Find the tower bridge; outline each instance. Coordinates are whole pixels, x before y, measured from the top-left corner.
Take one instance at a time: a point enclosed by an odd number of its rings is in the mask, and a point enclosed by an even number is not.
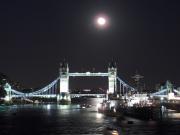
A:
[[[23,98],[38,97],[53,98],[57,98],[57,101],[61,101],[64,100],[69,101],[72,99],[70,98],[85,96],[104,98],[108,96],[106,95],[110,95],[116,97],[120,94],[121,95],[123,95],[129,91],[134,91],[135,89],[123,81],[117,74],[117,68],[115,63],[113,62],[109,63],[108,70],[107,72],[75,72],[73,73],[69,72],[69,68],[68,63],[64,62],[63,62],[61,63],[60,64],[59,75],[56,79],[46,86],[40,89],[33,92],[28,93],[24,93],[17,90],[12,89],[10,85],[11,84],[6,83],[4,87],[5,90],[7,95],[6,94],[5,100],[10,100],[13,98]],[[108,89],[106,94],[77,94],[71,94],[69,90],[69,78],[71,77],[108,77]],[[119,84],[119,89],[117,89],[117,84]],[[58,88],[59,86],[59,90]]]
[[[12,98],[22,98],[26,99],[34,97],[49,98],[57,98],[57,101],[71,101],[72,98],[83,97],[89,97],[108,98],[112,98],[110,97],[116,98],[121,95],[122,96],[127,95],[128,91],[129,92],[135,91],[135,89],[122,80],[117,74],[117,68],[115,63],[111,62],[108,67],[108,71],[106,72],[75,72],[73,73],[69,72],[69,68],[68,63],[64,62],[60,64],[59,75],[56,79],[46,86],[40,89],[33,92],[25,93],[26,92],[21,92],[12,88],[10,84],[6,83],[4,86],[5,92],[6,90],[6,95],[5,100],[10,102]],[[102,94],[98,94],[98,93],[94,94],[86,93],[88,94],[71,93],[69,89],[69,78],[72,77],[108,77],[108,89],[106,93]],[[165,86],[161,88],[158,92],[152,93],[151,92],[150,97],[169,100],[179,100],[180,102],[180,91],[177,90],[173,88],[172,84],[168,81],[167,81]]]
[[[179,91],[173,87],[172,83],[169,82],[171,81],[166,81],[165,85],[160,87],[159,91],[158,91],[149,95],[154,98],[159,98],[159,99],[164,101],[164,100],[168,101],[172,100],[176,101],[179,100],[180,102],[180,91]]]

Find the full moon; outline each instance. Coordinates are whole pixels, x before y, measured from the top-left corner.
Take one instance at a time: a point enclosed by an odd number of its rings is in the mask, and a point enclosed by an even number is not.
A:
[[[103,17],[98,17],[97,20],[98,25],[103,26],[106,24],[106,19]]]

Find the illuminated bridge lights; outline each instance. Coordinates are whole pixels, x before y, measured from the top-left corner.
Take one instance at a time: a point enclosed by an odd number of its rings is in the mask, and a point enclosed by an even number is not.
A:
[[[46,86],[40,89],[33,92],[27,93],[20,92],[10,88],[12,87],[8,84],[7,83],[4,87],[6,91],[7,95],[9,99],[19,97],[25,98],[34,97],[52,98],[57,97],[55,98],[59,99],[62,97],[58,94],[66,93],[67,97],[66,99],[68,99],[68,97],[75,97],[88,96],[101,97],[105,97],[105,94],[71,94],[69,91],[69,77],[90,77],[88,76],[95,77],[108,77],[109,88],[108,89],[108,94],[113,94],[117,92],[117,81],[119,82],[120,86],[120,92],[122,88],[122,92],[119,94],[127,92],[130,90],[133,91],[134,89],[117,76],[117,68],[112,66],[112,65],[108,67],[108,72],[88,72],[78,73],[78,72],[73,73],[69,73],[69,69],[68,64],[62,63],[64,64],[61,64],[59,77],[52,82]],[[56,92],[58,83],[59,83],[60,88],[58,92],[57,90]]]
[[[70,73],[67,75],[74,77],[84,77],[89,76],[96,77],[100,76],[98,77],[108,76],[111,74],[107,73],[100,73],[102,72],[95,73],[87,72],[83,73],[79,73],[75,72],[77,73]]]

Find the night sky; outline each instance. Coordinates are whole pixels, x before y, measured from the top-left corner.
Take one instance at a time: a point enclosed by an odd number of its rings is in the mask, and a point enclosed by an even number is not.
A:
[[[27,87],[41,87],[49,83],[59,75],[58,70],[60,62],[65,59],[69,62],[70,72],[92,71],[103,72],[107,71],[108,64],[112,59],[117,62],[118,74],[124,80],[132,84],[132,77],[137,69],[141,75],[145,76],[144,80],[147,86],[153,88],[156,84],[170,79],[176,86],[180,86],[180,64],[179,60],[180,56],[180,4],[179,0],[102,0],[13,0],[1,0],[0,5],[0,72],[6,74],[12,79],[20,82]],[[92,88],[97,87],[107,88],[107,78],[90,78],[76,78],[75,80],[71,79],[70,88]],[[94,21],[95,17],[101,13],[109,17],[109,26],[103,29],[99,29],[95,26]]]

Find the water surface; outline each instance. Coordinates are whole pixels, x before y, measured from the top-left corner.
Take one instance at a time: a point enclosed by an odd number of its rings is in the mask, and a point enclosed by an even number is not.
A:
[[[117,128],[121,135],[180,135],[180,119],[174,119],[162,121],[154,121],[150,120],[148,121],[144,121],[132,118],[127,117],[123,120],[118,120],[115,118],[105,116],[96,112],[94,108],[85,109],[81,109],[79,105],[55,105],[57,104],[52,105],[21,105],[15,106],[17,105],[11,106],[0,106],[0,135],[50,135],[73,134],[90,134],[88,135],[97,134],[103,134],[104,129],[107,127],[112,127]],[[134,122],[128,125],[128,121]],[[173,115],[178,116],[177,113]]]
[[[50,135],[71,134],[101,134],[103,133],[103,129],[108,126],[113,124],[114,119],[110,118],[111,117],[106,117],[102,114],[97,113],[94,109],[80,109],[79,105],[40,105],[36,106],[32,105],[23,105],[19,106],[12,106],[1,109],[0,116],[0,135],[16,135],[14,134],[21,135],[35,135],[33,134],[42,135]]]

